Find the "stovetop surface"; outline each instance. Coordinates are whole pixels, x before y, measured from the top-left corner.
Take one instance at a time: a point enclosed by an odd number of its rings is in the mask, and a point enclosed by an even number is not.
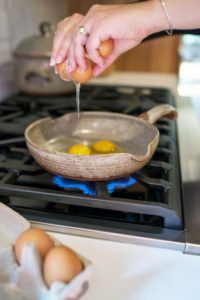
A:
[[[24,136],[24,130],[32,121],[49,116],[56,117],[72,111],[76,111],[75,93],[56,97],[29,96],[22,94],[15,95],[0,103],[0,200],[4,202],[31,220],[47,223],[78,227],[91,229],[126,233],[168,239],[178,239],[177,232],[183,233],[184,223],[182,211],[182,201],[178,146],[176,126],[176,122],[163,119],[156,124],[160,132],[160,139],[158,147],[150,162],[139,171],[131,175],[137,182],[129,187],[118,187],[111,193],[107,192],[107,182],[100,182],[92,183],[92,188],[96,191],[96,195],[85,195],[78,188],[62,189],[53,183],[54,176],[41,169],[31,156],[26,146]],[[175,106],[174,98],[168,89],[149,88],[141,88],[128,86],[97,86],[93,85],[81,87],[81,111],[112,111],[136,116],[158,104],[167,103]]]

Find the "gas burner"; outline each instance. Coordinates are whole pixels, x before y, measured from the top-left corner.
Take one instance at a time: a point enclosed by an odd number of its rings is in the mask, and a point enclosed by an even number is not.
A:
[[[87,182],[80,181],[76,180],[72,180],[64,178],[60,176],[55,176],[53,179],[53,183],[57,186],[61,188],[66,190],[71,189],[75,189],[79,190],[84,193],[82,194],[89,195],[96,195],[96,190],[95,192],[94,184]]]
[[[176,130],[176,123],[164,119],[158,122],[157,126],[160,132],[160,138],[158,147],[149,163],[138,172],[131,175],[127,182],[121,181],[86,183],[90,193],[85,194],[85,187],[77,187],[77,182],[68,181],[68,189],[63,184],[63,180],[56,178],[59,187],[53,183],[53,176],[40,168],[31,156],[26,146],[24,138],[24,130],[31,122],[44,117],[57,117],[72,111],[76,111],[75,93],[66,95],[57,97],[32,97],[22,94],[11,97],[0,104],[0,192],[2,200],[29,219],[47,223],[66,224],[73,227],[89,228],[115,232],[122,232],[128,234],[144,235],[150,237],[169,239],[169,230],[172,237],[183,229],[180,175],[178,145]],[[81,111],[112,111],[136,116],[156,105],[164,103],[175,105],[174,100],[170,91],[163,89],[120,86],[109,86],[87,85],[81,87]]]
[[[91,182],[80,181],[76,180],[66,179],[60,176],[55,176],[53,179],[53,183],[59,187],[67,190],[68,189],[74,189],[80,190],[86,195],[97,195],[97,192],[95,187],[95,183]],[[124,178],[105,182],[106,188],[108,193],[111,194],[118,188],[122,188],[124,189],[136,183],[136,180],[132,177],[128,177]]]

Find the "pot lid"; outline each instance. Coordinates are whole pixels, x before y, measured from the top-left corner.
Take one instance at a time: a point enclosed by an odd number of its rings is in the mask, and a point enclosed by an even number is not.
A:
[[[52,23],[48,22],[42,22],[39,26],[39,30],[40,34],[32,36],[24,40],[19,44],[14,52],[15,55],[20,56],[27,56],[36,57],[40,56],[49,57],[51,56],[51,51],[53,43],[53,35],[55,28],[55,27]]]

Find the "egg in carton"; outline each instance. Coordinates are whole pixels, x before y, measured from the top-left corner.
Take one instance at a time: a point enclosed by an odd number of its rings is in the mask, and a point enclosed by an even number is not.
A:
[[[92,265],[90,261],[78,254],[84,266],[83,270],[73,279],[67,284],[63,282],[55,282],[51,284],[50,288],[47,287],[42,276],[42,263],[41,258],[36,248],[31,244],[26,244],[23,248],[20,267],[17,263],[15,258],[13,246],[18,236],[26,230],[30,228],[30,224],[28,221],[8,207],[1,203],[0,204],[0,212],[1,216],[0,223],[0,237],[1,241],[0,254],[0,299],[5,300],[63,300],[78,300],[88,290],[88,281],[92,271]],[[55,245],[61,244],[56,240],[55,240]]]

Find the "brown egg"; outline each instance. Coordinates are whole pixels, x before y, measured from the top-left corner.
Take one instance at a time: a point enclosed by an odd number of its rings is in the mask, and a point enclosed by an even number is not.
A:
[[[24,245],[28,243],[34,245],[43,259],[45,256],[54,245],[54,243],[46,232],[40,229],[36,228],[32,228],[23,232],[17,239],[15,243],[14,250],[16,258],[18,263],[20,263],[22,252]]]
[[[61,63],[56,65],[56,68],[60,78],[67,81],[72,79],[74,81],[80,83],[85,83],[91,79],[92,77],[92,71],[93,65],[91,61],[87,58],[86,59],[86,63],[87,67],[85,71],[81,71],[78,67],[76,70],[69,74],[67,71],[67,61],[65,61]],[[106,58],[112,53],[114,45],[113,41],[111,38],[102,42],[99,49],[100,55],[104,58]]]
[[[111,39],[112,38],[108,39],[102,42],[99,48],[100,55],[104,58],[106,58],[112,53],[114,46],[113,40]]]
[[[56,65],[56,69],[61,79],[67,81],[71,80],[71,78],[68,72],[67,71],[67,61],[65,61],[61,63]]]
[[[44,280],[49,288],[53,282],[57,281],[61,281],[67,283],[70,281],[80,273],[83,269],[83,264],[82,262],[76,253],[71,249],[65,246],[56,246],[50,250],[45,258],[43,266],[43,272]]]
[[[84,83],[88,81],[92,78],[92,62],[88,59],[86,57],[86,63],[87,67],[85,71],[82,71],[78,68],[74,71],[71,73],[71,78],[76,82],[80,83]]]
[[[69,74],[67,71],[66,61],[65,61],[62,63],[56,65],[56,68],[61,79],[66,80],[71,80],[71,79],[76,82],[80,83],[84,83],[88,81],[92,78],[92,62],[88,59],[86,59],[86,61],[87,67],[85,71],[81,71],[78,67],[76,70]]]

